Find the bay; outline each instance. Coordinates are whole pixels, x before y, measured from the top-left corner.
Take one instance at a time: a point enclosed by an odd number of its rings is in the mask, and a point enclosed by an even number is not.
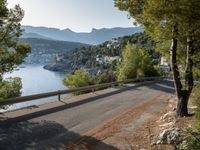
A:
[[[59,90],[68,89],[63,85],[62,80],[66,77],[66,73],[56,72],[54,72],[43,69],[43,66],[39,65],[26,65],[22,67],[21,67],[10,73],[5,74],[4,77],[4,78],[15,77],[20,77],[22,81],[22,84],[23,88],[21,89],[22,95],[23,96],[42,93],[55,91]],[[17,109],[24,107],[35,105],[41,105],[39,104],[49,103],[55,101],[57,101],[58,97],[48,97],[50,98],[45,98],[32,101],[26,102],[21,103],[8,106],[5,111],[10,110]],[[1,109],[0,112],[3,112],[4,110]]]

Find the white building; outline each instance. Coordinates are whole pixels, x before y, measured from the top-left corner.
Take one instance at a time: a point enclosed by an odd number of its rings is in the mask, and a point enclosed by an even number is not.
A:
[[[111,63],[116,60],[116,61],[120,61],[121,60],[119,56],[112,56],[114,57],[108,56],[101,56],[97,55],[96,60],[98,62],[101,64],[106,64]]]
[[[161,58],[161,62],[160,65],[163,66],[169,66],[169,65],[166,58],[162,56]]]

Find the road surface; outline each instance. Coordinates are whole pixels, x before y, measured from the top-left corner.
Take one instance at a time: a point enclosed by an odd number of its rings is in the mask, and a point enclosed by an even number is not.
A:
[[[35,107],[23,109],[11,112],[3,113],[5,114],[0,115],[0,150],[27,150],[32,149],[43,150],[56,149],[61,148],[70,143],[80,138],[84,133],[109,120],[130,108],[134,107],[151,99],[159,95],[169,93],[169,94],[174,92],[173,85],[171,81],[160,81],[158,82],[152,82],[133,84],[128,84],[122,87],[111,88],[93,93],[73,97],[62,102],[56,102]],[[162,99],[163,103],[166,99]]]

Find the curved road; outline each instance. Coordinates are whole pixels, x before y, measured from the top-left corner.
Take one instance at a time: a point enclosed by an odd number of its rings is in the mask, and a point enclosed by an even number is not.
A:
[[[65,145],[71,142],[80,138],[82,134],[94,128],[98,125],[109,120],[130,108],[132,108],[159,95],[166,94],[170,94],[174,92],[173,85],[171,81],[161,81],[157,82],[153,82],[133,84],[128,84],[122,87],[112,88],[100,91],[79,96],[73,97],[62,102],[56,102],[49,104],[42,105],[37,107],[28,108],[10,112],[0,115],[0,149],[5,150],[26,150],[30,149],[45,150],[62,148]],[[162,99],[163,102],[167,100]]]

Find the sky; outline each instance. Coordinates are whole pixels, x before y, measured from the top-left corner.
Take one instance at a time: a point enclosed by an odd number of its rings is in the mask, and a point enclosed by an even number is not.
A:
[[[20,4],[25,12],[25,16],[22,21],[22,25],[43,26],[49,27],[53,27],[63,29],[69,28],[74,31],[79,32],[90,32],[93,27],[97,29],[101,28],[124,27],[132,27],[133,25],[132,21],[127,17],[127,13],[120,11],[114,7],[114,0],[8,0],[8,7],[11,8],[16,4]]]

